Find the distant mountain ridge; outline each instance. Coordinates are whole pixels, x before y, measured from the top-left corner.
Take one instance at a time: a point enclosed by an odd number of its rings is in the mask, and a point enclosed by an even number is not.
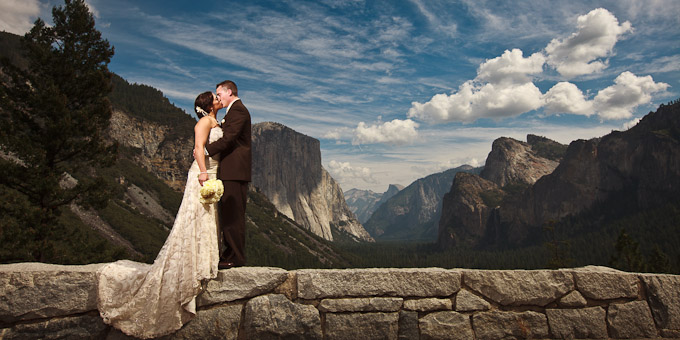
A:
[[[395,195],[405,187],[398,184],[389,184],[387,191],[381,194],[368,190],[362,190],[354,188],[343,193],[348,206],[352,212],[356,215],[357,219],[362,223],[366,223],[376,209],[383,203]]]
[[[515,167],[517,178],[535,178],[537,173],[547,173],[532,183],[525,181],[519,188],[501,184],[501,180],[487,174],[500,173],[509,162],[498,162],[494,169],[485,169],[481,176],[456,176],[450,192],[444,199],[444,213],[439,226],[439,245],[445,248],[457,246],[479,247],[500,246],[522,246],[542,233],[542,229],[547,223],[560,221],[564,218],[586,212],[597,204],[602,205],[615,201],[626,201],[635,210],[649,209],[678,200],[677,194],[680,190],[680,103],[676,102],[670,105],[661,105],[657,111],[649,113],[635,126],[626,131],[615,131],[600,138],[573,141],[566,150],[562,159],[552,172],[542,166],[550,162],[528,162],[524,168]],[[528,150],[532,157],[544,158],[534,151]],[[493,149],[489,157],[496,153]]]
[[[417,180],[380,205],[365,224],[366,230],[377,240],[385,240],[432,241],[436,240],[439,220],[441,213],[441,201],[443,197],[449,190],[454,177],[459,172],[479,172],[481,168],[474,168],[468,164],[460,167],[433,174]]]

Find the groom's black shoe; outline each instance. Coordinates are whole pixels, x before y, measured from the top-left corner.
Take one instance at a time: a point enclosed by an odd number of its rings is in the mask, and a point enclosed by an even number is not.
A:
[[[232,262],[219,262],[218,265],[218,269],[228,269],[233,267],[236,265]]]

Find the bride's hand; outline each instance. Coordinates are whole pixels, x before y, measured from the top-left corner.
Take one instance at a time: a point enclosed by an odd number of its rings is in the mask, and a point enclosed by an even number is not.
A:
[[[203,183],[209,179],[207,173],[201,173],[198,177],[199,182],[202,187],[203,185]]]

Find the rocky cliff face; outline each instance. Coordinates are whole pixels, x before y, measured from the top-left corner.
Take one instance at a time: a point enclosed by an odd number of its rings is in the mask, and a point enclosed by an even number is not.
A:
[[[379,201],[382,195],[369,190],[362,190],[354,188],[344,192],[344,195],[347,205],[361,223],[365,223],[370,218],[371,214],[375,211],[377,202]]]
[[[347,206],[341,188],[322,166],[319,141],[315,139],[297,132],[281,124],[268,122],[254,125],[252,130],[253,148],[253,185],[269,198],[279,211],[322,238],[333,241],[332,228],[345,233],[355,240],[372,241],[370,236]]]
[[[441,212],[441,201],[444,195],[450,190],[451,184],[456,173],[466,171],[474,171],[471,166],[464,166],[434,174],[418,180],[402,190],[379,206],[365,225],[370,234],[376,239],[411,240],[434,240],[437,236],[437,227]]]
[[[382,194],[376,193],[370,190],[351,189],[345,192],[344,195],[347,204],[352,212],[356,215],[358,220],[362,223],[366,223],[376,209],[383,203],[395,195],[405,187],[397,184],[390,184],[387,191]]]
[[[494,141],[484,167],[479,176],[459,174],[454,180],[450,191],[444,198],[439,228],[438,241],[440,247],[450,247],[456,245],[473,247],[485,242],[492,242],[496,239],[509,236],[500,232],[495,222],[499,215],[498,210],[503,201],[512,201],[521,189],[533,184],[540,178],[553,172],[559,162],[548,157],[560,159],[563,146],[546,138],[529,135],[526,143],[511,138],[501,137]],[[517,237],[516,233],[511,237]]]
[[[585,140],[578,140],[571,143],[564,159],[551,175],[545,177],[535,183],[520,199],[501,209],[501,222],[515,228],[530,226],[539,226],[550,220],[558,220],[568,215],[582,212],[597,202],[602,202],[617,196],[631,196],[640,209],[646,209],[677,199],[677,194],[680,190],[680,102],[673,105],[660,107],[657,111],[644,117],[639,124],[625,132],[615,131],[599,139]]]
[[[130,116],[123,112],[116,110],[112,115],[108,132],[110,137],[119,142],[121,146],[129,148],[133,150],[135,162],[166,182],[172,188],[179,191],[183,190],[186,180],[186,174],[193,160],[192,152],[193,140],[187,137],[173,138],[167,138],[171,132],[172,127],[148,121],[144,121]]]
[[[500,240],[511,245],[519,245],[549,221],[558,221],[565,217],[586,211],[596,203],[623,198],[636,205],[636,209],[648,209],[676,199],[680,188],[680,102],[672,105],[661,106],[658,111],[647,115],[636,126],[625,132],[615,131],[601,138],[573,141],[555,170],[539,179],[524,190],[513,192],[502,191],[495,201],[498,205],[486,218],[477,211],[488,211],[489,205],[482,209],[472,204],[461,206],[460,202],[473,202],[478,205],[480,196],[490,198],[500,188],[501,178],[522,178],[511,171],[503,170],[510,167],[509,163],[489,163],[501,169],[487,169],[482,173],[495,181],[497,186],[475,191],[468,197],[451,197],[443,209],[445,216],[456,216],[441,221],[439,244],[445,246],[456,244],[481,245],[490,240]],[[466,191],[459,189],[466,183],[454,183],[452,190],[467,196]],[[458,243],[454,238],[461,235],[475,235],[475,237],[462,238]],[[530,161],[533,164],[543,166],[550,163]],[[494,143],[494,147],[504,145],[509,143]],[[487,221],[478,221],[479,216]],[[476,228],[476,232],[469,233]]]
[[[443,205],[438,238],[440,245],[445,248],[456,245],[473,246],[486,235],[488,221],[496,206],[491,200],[498,200],[504,196],[504,192],[494,183],[476,175],[461,172],[456,174],[450,191],[443,197],[442,206]]]
[[[494,183],[501,187],[511,183],[533,184],[540,178],[552,172],[557,166],[559,162],[539,156],[533,149],[530,144],[510,138],[503,137],[497,139],[493,142],[492,149],[487,158],[485,166],[480,175],[481,177]]]

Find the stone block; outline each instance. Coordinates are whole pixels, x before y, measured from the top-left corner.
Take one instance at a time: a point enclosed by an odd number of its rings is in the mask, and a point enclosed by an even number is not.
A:
[[[9,323],[19,320],[27,320],[77,314],[97,309],[97,286],[96,271],[104,264],[97,264],[78,266],[68,265],[70,266],[38,263],[18,263],[12,264],[0,265],[0,322]]]
[[[43,339],[47,340],[54,339],[104,339],[110,328],[104,323],[97,313],[93,313],[83,315],[66,317],[58,317],[47,320],[42,320],[38,322],[20,323],[6,329],[0,329],[0,339],[7,340]]]
[[[245,306],[244,325],[243,329],[246,339],[258,339],[262,340],[275,339],[322,339],[321,322],[318,310],[313,306],[294,303],[287,299],[284,295],[278,294],[260,296],[250,299]]]
[[[520,312],[498,311],[493,311],[475,314],[472,319],[474,332],[478,340],[487,340],[514,338],[527,339],[540,339],[549,337],[549,329],[546,315],[531,311]]]
[[[558,301],[558,305],[561,307],[578,308],[587,306],[587,300],[577,291],[573,291],[562,298]]]
[[[611,270],[596,271],[588,267],[573,271],[576,287],[581,294],[586,297],[597,300],[605,300],[623,298],[636,299],[639,294],[639,281],[637,275]]]
[[[403,309],[411,311],[427,312],[432,311],[448,310],[452,310],[452,303],[451,299],[429,298],[423,299],[416,299],[408,300],[404,301]]]
[[[280,268],[258,267],[238,267],[219,271],[217,278],[208,282],[205,291],[197,297],[197,305],[200,307],[215,304],[239,300],[269,293],[286,281],[288,277],[288,272]]]
[[[676,275],[640,275],[647,292],[647,299],[657,326],[662,329],[675,330],[680,330],[680,276]]]
[[[346,340],[369,339],[392,339],[396,340],[398,336],[399,313],[379,313],[353,313],[345,314],[327,313],[325,323],[326,335],[325,340]]]
[[[461,289],[457,294],[455,300],[455,310],[459,312],[467,312],[482,311],[489,310],[491,306],[487,301],[480,297],[479,297],[464,289]]]
[[[629,303],[619,304],[613,304],[609,305],[607,315],[607,320],[612,337],[628,339],[633,338],[652,338],[656,337],[657,333],[651,313],[650,309],[645,301],[634,301]]]
[[[427,314],[419,320],[419,324],[421,335],[420,340],[442,340],[446,339],[459,340],[463,340],[474,339],[474,335],[472,329],[469,316],[452,311],[444,311]]]
[[[315,299],[341,297],[389,296],[412,297],[443,297],[452,295],[460,289],[461,283],[461,274],[457,271],[434,268],[381,269],[318,270],[314,269],[296,271],[298,282],[298,297],[304,299]]]
[[[398,334],[398,340],[406,340],[419,339],[419,326],[418,313],[413,311],[399,311]]]
[[[584,339],[588,338],[603,339],[608,337],[605,311],[601,306],[581,309],[547,309],[546,313],[551,332],[554,337],[565,339]]]
[[[395,312],[399,311],[403,303],[403,298],[389,297],[387,298],[356,298],[334,299],[325,299],[321,301],[318,307],[319,311],[324,312]]]
[[[505,306],[513,306],[528,305],[545,306],[574,289],[573,276],[569,272],[554,270],[535,270],[531,271],[521,270],[492,270],[488,271],[474,270],[464,270],[463,275],[463,281],[469,288],[495,302]]]
[[[242,303],[241,304],[227,305],[205,310],[198,310],[196,317],[183,326],[180,330],[170,335],[163,338],[163,340],[191,340],[196,339],[209,340],[214,339],[237,340],[243,307]]]

